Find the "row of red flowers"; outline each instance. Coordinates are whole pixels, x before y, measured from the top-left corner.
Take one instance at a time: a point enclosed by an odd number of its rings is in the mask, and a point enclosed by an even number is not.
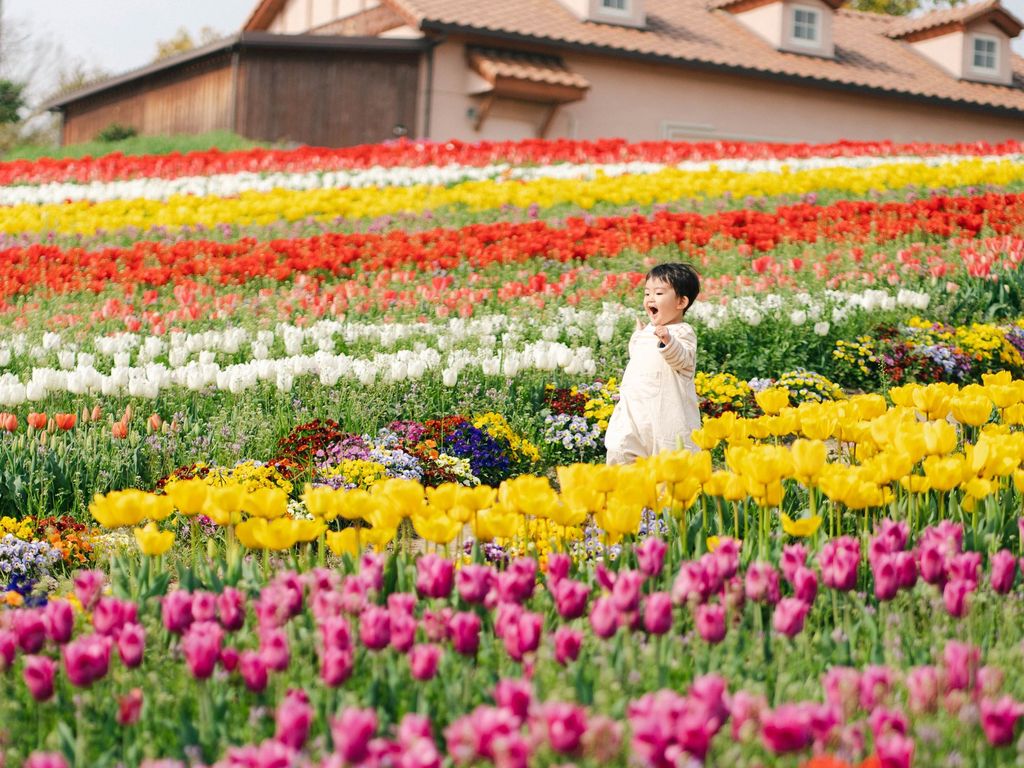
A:
[[[0,301],[41,287],[58,294],[87,290],[98,292],[110,285],[160,286],[199,277],[222,284],[242,284],[259,277],[283,282],[304,274],[339,277],[406,268],[428,271],[450,270],[466,264],[478,269],[493,265],[522,263],[537,258],[566,263],[600,256],[613,257],[629,249],[645,254],[657,246],[676,245],[691,259],[705,262],[705,252],[738,247],[742,253],[767,252],[781,244],[829,242],[868,245],[900,240],[912,235],[944,238],[976,236],[985,229],[1001,235],[1013,235],[1024,221],[1024,194],[987,194],[971,197],[938,197],[906,203],[845,201],[824,208],[805,204],[783,207],[774,212],[739,210],[709,214],[659,212],[650,217],[569,218],[561,227],[542,222],[475,224],[459,229],[437,229],[423,232],[341,233],[263,243],[247,238],[234,243],[191,241],[173,243],[139,242],[129,247],[90,250],[37,245],[0,250]],[[999,254],[968,249],[964,257],[973,263],[971,274],[985,276],[1001,259],[1017,264],[1022,256],[1019,243]],[[751,267],[755,273],[770,273],[777,264],[770,255],[751,260]]]
[[[974,155],[995,155],[1021,153],[1022,145],[1014,140],[995,145],[985,142],[950,144],[841,141],[827,144],[798,144],[723,142],[680,143],[663,141],[631,143],[618,139],[582,141],[559,139],[493,142],[456,142],[401,141],[336,149],[307,147],[290,150],[259,149],[224,152],[216,149],[182,154],[127,156],[118,153],[97,157],[27,160],[0,163],[0,185],[16,183],[85,182],[145,177],[171,178],[183,176],[251,172],[307,172],[374,167],[411,167],[456,165],[479,166],[505,162],[519,164],[652,162],[667,163],[729,159],[791,159],[816,157]]]

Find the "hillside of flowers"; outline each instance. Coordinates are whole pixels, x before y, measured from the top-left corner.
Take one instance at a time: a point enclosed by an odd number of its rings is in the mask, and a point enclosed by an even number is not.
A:
[[[1018,765],[1024,758],[1024,629],[1024,145],[691,143],[607,141],[390,143],[342,149],[259,150],[0,162],[0,768],[15,766],[281,766],[776,766],[803,768]],[[698,335],[696,452],[671,451],[621,467],[605,466],[604,441],[649,268],[684,260],[701,272],[701,293],[686,318]]]

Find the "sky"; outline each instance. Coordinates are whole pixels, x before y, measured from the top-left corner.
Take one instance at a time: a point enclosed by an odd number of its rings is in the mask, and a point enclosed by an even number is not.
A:
[[[60,44],[67,54],[79,60],[88,68],[100,68],[111,73],[120,73],[149,63],[154,57],[157,41],[171,38],[180,27],[185,27],[198,41],[200,28],[208,26],[224,34],[238,32],[258,0],[1,0],[5,21],[17,22],[28,33]],[[1003,6],[1024,21],[1024,0],[1003,0]],[[1014,41],[1014,50],[1024,56],[1024,33]]]

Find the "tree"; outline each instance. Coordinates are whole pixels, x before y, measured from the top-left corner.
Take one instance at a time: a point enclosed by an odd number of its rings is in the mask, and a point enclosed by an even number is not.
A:
[[[928,11],[963,4],[967,0],[851,0],[847,6],[852,9],[888,15],[899,16],[907,15],[919,10]]]
[[[182,25],[171,38],[157,42],[154,61],[191,50],[199,46],[208,44],[220,38],[221,34],[216,30],[208,26],[202,27],[199,32],[199,40],[197,44],[189,31]]]
[[[24,93],[25,85],[5,79],[0,79],[0,124],[9,124],[18,122],[20,118],[19,111],[25,107]]]

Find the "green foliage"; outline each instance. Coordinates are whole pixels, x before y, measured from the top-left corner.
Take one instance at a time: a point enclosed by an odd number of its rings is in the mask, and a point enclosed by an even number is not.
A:
[[[935,3],[929,3],[922,0],[852,0],[846,7],[855,10],[897,16],[904,16],[918,10],[930,10],[958,5],[962,4],[966,0],[941,0]]]
[[[0,124],[15,123],[20,120],[19,112],[25,105],[23,92],[25,86],[6,79],[0,79]]]
[[[138,135],[138,129],[132,126],[124,125],[116,122],[109,125],[96,134],[95,140],[101,142],[109,143],[123,141]]]
[[[14,149],[2,158],[7,161],[20,159],[96,157],[117,152],[126,155],[168,154],[176,152],[184,153],[215,148],[225,151],[247,149],[266,145],[226,131],[217,131],[195,135],[143,136],[136,136],[113,142],[96,141],[63,147],[35,146],[22,146]]]

